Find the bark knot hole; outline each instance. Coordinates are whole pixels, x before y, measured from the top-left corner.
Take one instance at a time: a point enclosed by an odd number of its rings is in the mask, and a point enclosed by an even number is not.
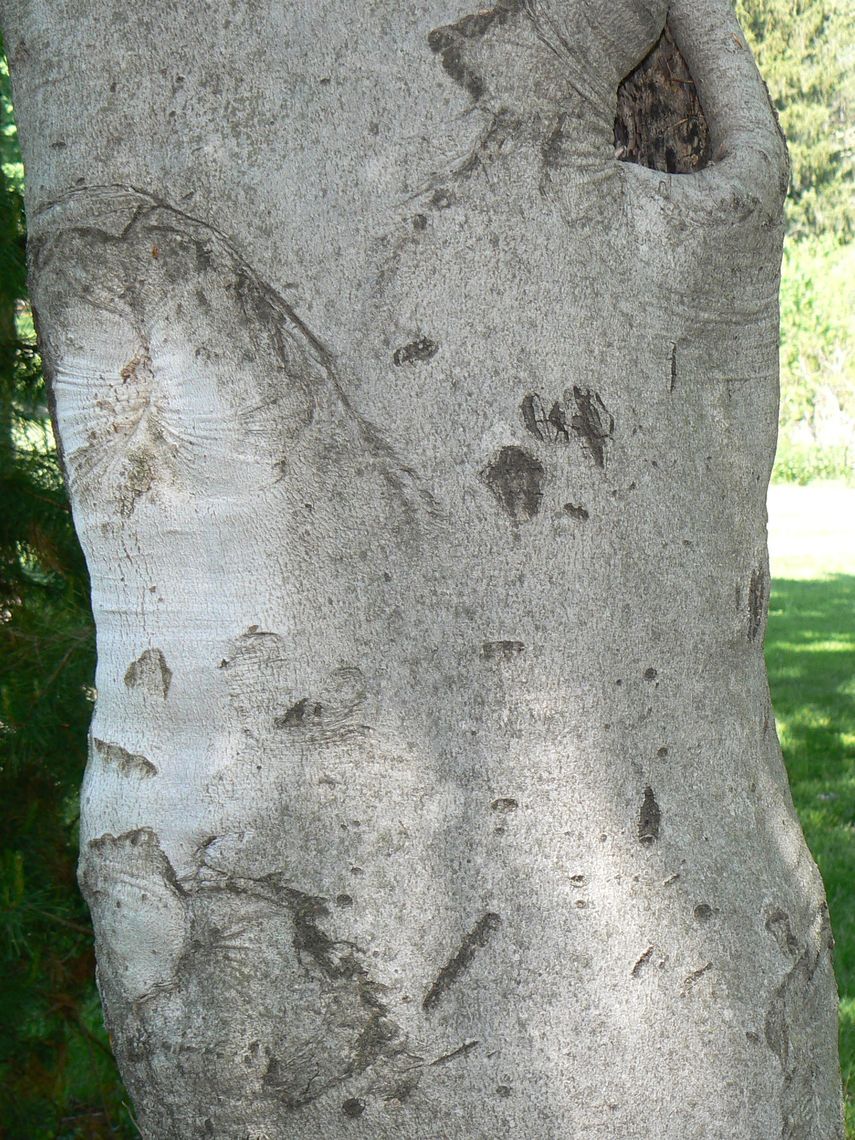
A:
[[[709,131],[693,78],[683,57],[667,25],[659,40],[647,55],[622,82],[618,90],[615,136],[616,158],[672,174],[693,174],[711,162]]]

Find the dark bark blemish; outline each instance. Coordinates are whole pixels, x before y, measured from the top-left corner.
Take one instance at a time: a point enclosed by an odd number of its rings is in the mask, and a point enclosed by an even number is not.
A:
[[[619,85],[615,126],[616,157],[657,170],[677,174],[692,173],[708,165],[712,158],[708,127],[691,73],[667,26],[658,42],[641,62]]]
[[[480,1041],[476,1039],[470,1039],[454,1050],[437,1058],[431,1062],[431,1066],[437,1066],[466,1055],[479,1046]]]
[[[367,1071],[381,1056],[391,1056],[402,1051],[404,1047],[400,1040],[402,1032],[399,1026],[390,1018],[388,1008],[379,998],[382,987],[368,980],[367,973],[363,971],[358,983],[358,995],[361,1008],[367,1019],[354,1045],[351,1062],[352,1072],[357,1075]]]
[[[681,992],[684,996],[694,987],[696,983],[712,969],[712,963],[708,961],[705,965],[693,971],[684,978]]]
[[[491,810],[499,813],[506,814],[516,811],[518,807],[518,801],[510,797],[500,797],[492,801],[491,805]]]
[[[355,1119],[361,1116],[365,1110],[366,1105],[363,1100],[356,1098],[351,1098],[343,1102],[342,1107],[343,1114],[349,1118]]]
[[[456,180],[468,179],[480,169],[485,169],[500,158],[507,141],[517,133],[521,124],[519,117],[507,109],[503,108],[492,114],[489,124],[482,133],[465,159],[453,168],[451,173]]]
[[[823,902],[820,907],[819,911],[821,932],[820,939],[820,946],[823,951],[827,949],[830,954],[834,951],[836,945],[831,924],[829,909],[827,903]]]
[[[412,220],[413,228],[418,231],[423,231],[427,228],[428,222],[426,215],[420,213],[415,215],[414,215]]]
[[[94,751],[107,763],[115,766],[121,775],[128,776],[134,775],[143,778],[149,778],[158,774],[158,768],[142,754],[135,754],[116,744],[93,738]]]
[[[123,478],[119,495],[119,511],[122,518],[129,519],[133,514],[140,499],[152,490],[157,476],[158,460],[152,449],[141,446],[129,454],[123,467]]]
[[[580,521],[587,521],[590,516],[588,510],[582,506],[570,503],[566,503],[563,508],[564,512],[571,517]]]
[[[826,985],[832,972],[830,957],[831,941],[827,920],[827,907],[820,908],[818,928],[815,934],[772,995],[764,1023],[765,1043],[779,1061],[782,1074],[782,1140],[813,1136],[815,1127],[814,1100],[819,1073],[813,1056],[817,1027],[821,1023],[827,1025],[830,1015]],[[772,933],[778,938],[775,928],[781,933],[786,944],[787,932],[782,921],[773,919],[777,912],[773,910],[769,916],[773,921]],[[818,982],[815,975],[825,966]]]
[[[560,402],[556,400],[553,404],[548,416],[547,421],[552,430],[554,442],[570,443],[570,433],[568,427],[564,409]]]
[[[317,696],[300,698],[282,714],[273,718],[274,729],[299,732],[304,742],[321,743],[348,738],[370,731],[370,727],[357,719],[367,695],[365,679],[360,669],[349,664],[332,671],[319,687]]]
[[[651,945],[639,956],[632,968],[630,977],[637,978],[646,964],[650,961],[655,948]]]
[[[173,675],[171,670],[168,666],[163,652],[158,648],[146,649],[138,658],[129,665],[124,675],[124,682],[127,687],[132,688],[139,687],[150,691],[159,692],[165,700],[168,694]]]
[[[266,1091],[275,1095],[287,1109],[297,1109],[314,1100],[332,1084],[339,1083],[336,1079],[313,1088],[321,1076],[321,1065],[314,1060],[315,1054],[310,1045],[307,1056],[302,1058],[295,1064],[284,1063],[274,1056],[270,1058],[262,1079],[262,1085]]]
[[[777,1057],[783,1068],[786,1068],[789,1051],[789,1038],[783,998],[784,991],[783,986],[778,989],[767,1012],[764,1024],[764,1034],[767,1046]]]
[[[457,38],[452,25],[432,30],[428,36],[428,45],[434,53],[441,55],[442,66],[448,75],[457,83],[464,88],[476,102],[483,94],[483,80],[476,72],[468,67],[464,61],[464,53],[462,44]]]
[[[752,641],[757,639],[762,630],[764,617],[766,597],[766,576],[762,568],[757,568],[752,573],[749,585],[748,603],[749,609],[749,637]]]
[[[521,409],[523,422],[529,432],[542,442],[550,443],[567,444],[570,440],[570,431],[564,406],[559,400],[555,400],[547,414],[540,394],[530,393],[523,398]]]
[[[650,667],[645,670],[644,675],[644,679],[648,681],[655,681],[658,675],[657,669]]]
[[[559,168],[562,164],[564,137],[564,130],[569,115],[565,112],[560,112],[557,116],[553,125],[543,142],[541,148],[541,155],[544,168],[549,171]]]
[[[496,1089],[496,1093],[499,1097],[506,1098],[510,1097],[512,1093],[511,1087],[506,1085],[499,1085]]]
[[[353,955],[355,944],[345,941],[333,940],[318,924],[320,920],[329,916],[329,909],[324,898],[307,894],[290,887],[278,887],[276,893],[283,901],[291,913],[293,924],[293,944],[299,961],[303,962],[303,955],[308,956],[329,980],[357,977],[362,971]]]
[[[274,718],[274,727],[278,729],[297,728],[302,728],[312,721],[320,719],[323,712],[323,707],[320,703],[312,702],[307,698],[303,698],[292,705],[284,715]]]
[[[765,929],[774,937],[782,951],[795,958],[798,953],[798,943],[792,928],[790,917],[783,909],[777,907],[768,909],[765,919]]]
[[[510,640],[502,640],[498,641],[487,641],[482,643],[480,655],[483,660],[511,660],[521,655],[524,651],[524,642]]]
[[[640,842],[647,845],[651,844],[660,836],[661,812],[652,789],[649,785],[645,789],[643,802],[639,812],[638,831],[638,837]]]
[[[528,431],[541,441],[546,442],[549,438],[547,427],[547,418],[542,406],[541,398],[535,393],[529,393],[524,398],[521,405],[521,410],[523,422]]]
[[[597,392],[573,387],[572,398],[576,410],[568,412],[571,402],[570,393],[566,393],[563,401],[555,400],[547,414],[542,397],[536,393],[527,393],[521,404],[522,420],[527,430],[541,442],[555,444],[569,444],[571,429],[585,448],[591,452],[598,466],[604,467],[606,441],[613,437],[614,421]]]
[[[515,523],[530,521],[539,511],[542,499],[545,468],[539,461],[520,447],[510,446],[503,448],[481,473],[481,477],[496,498],[500,505]]]
[[[142,827],[118,834],[106,833],[88,841],[87,848],[95,852],[116,851],[121,849],[134,851],[137,857],[149,865],[177,894],[184,895],[186,892],[179,882],[174,869],[162,849],[156,832],[150,828]]]
[[[670,390],[673,394],[676,386],[677,374],[677,346],[675,342],[672,346],[670,361]]]
[[[417,340],[396,349],[393,355],[393,362],[395,366],[427,361],[434,357],[439,350],[439,345],[425,336]]]
[[[574,386],[573,395],[577,410],[571,420],[571,425],[583,444],[590,452],[597,466],[603,468],[605,464],[605,443],[612,438],[614,427],[614,420],[606,408],[598,393],[589,389],[584,390]]]
[[[363,951],[352,941],[334,938],[320,925],[330,914],[326,899],[302,892],[283,883],[281,875],[273,874],[250,882],[250,893],[258,893],[289,910],[292,922],[292,943],[299,963],[308,977],[315,979],[332,1007],[343,1034],[308,1043],[296,1064],[282,1063],[274,1053],[264,1078],[264,1085],[277,1095],[287,1107],[297,1108],[314,1100],[328,1090],[355,1076],[359,1076],[382,1059],[392,1060],[406,1050],[406,1037],[391,1016],[383,999],[384,987],[372,980],[362,961]],[[232,890],[246,889],[242,883],[232,883]]]
[[[698,921],[705,922],[711,918],[714,912],[712,907],[706,903],[701,903],[696,905],[693,911],[693,917]]]
[[[433,29],[428,36],[428,45],[433,52],[441,57],[442,66],[451,79],[462,87],[476,102],[484,94],[484,79],[467,59],[467,41],[480,40],[493,25],[498,27],[504,25],[509,18],[524,7],[525,0],[498,0],[495,6],[465,16],[453,24]]]
[[[421,1080],[421,1074],[417,1072],[409,1075],[392,1086],[384,1095],[384,1100],[389,1101],[396,1101],[401,1105],[409,1099],[418,1087]]]
[[[458,951],[440,971],[421,1003],[424,1010],[429,1011],[437,1005],[443,996],[471,963],[479,949],[485,947],[494,933],[500,928],[501,920],[498,914],[488,912],[478,921],[473,929],[465,937]]]
[[[429,204],[432,208],[438,211],[444,210],[450,208],[454,202],[454,195],[447,189],[440,187],[434,191],[430,199]]]

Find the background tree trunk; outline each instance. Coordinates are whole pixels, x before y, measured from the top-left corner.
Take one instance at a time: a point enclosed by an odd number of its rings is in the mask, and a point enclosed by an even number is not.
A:
[[[447,0],[400,6],[313,0],[313,4],[79,5],[72,0],[6,0],[4,21],[29,180],[32,280],[77,525],[92,575],[99,657],[91,758],[83,793],[81,881],[94,915],[107,1023],[145,1135],[153,1139],[581,1137],[825,1140],[842,1136],[830,933],[821,885],[792,809],[772,720],[762,652],[768,588],[764,509],[777,412],[777,292],[786,155],[765,92],[725,0],[674,0],[663,57],[685,62],[704,111],[704,159],[673,175],[615,159],[617,87],[661,37],[665,3],[509,0],[469,13]]]

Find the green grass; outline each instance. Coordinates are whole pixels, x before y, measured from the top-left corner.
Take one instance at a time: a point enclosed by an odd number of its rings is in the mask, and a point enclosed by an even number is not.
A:
[[[847,1137],[855,1140],[855,911],[852,905],[852,886],[855,881],[855,520],[855,490],[819,485],[804,487],[775,487],[770,494],[770,542],[773,583],[766,651],[776,719],[796,805],[808,842],[824,878],[836,941],[835,963],[841,1002],[841,1061],[847,1093]]]

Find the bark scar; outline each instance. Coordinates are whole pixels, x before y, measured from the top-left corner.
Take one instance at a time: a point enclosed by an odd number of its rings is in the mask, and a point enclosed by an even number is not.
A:
[[[471,931],[465,936],[457,952],[440,971],[423,999],[422,1008],[426,1011],[432,1010],[439,1002],[443,996],[471,964],[479,949],[486,946],[501,924],[501,918],[497,913],[488,912],[482,916]]]
[[[98,738],[93,738],[93,745],[96,752],[106,763],[114,765],[121,775],[128,776],[136,775],[145,779],[159,774],[157,767],[143,755],[132,753],[118,744],[104,741]]]
[[[527,522],[534,518],[540,509],[546,472],[542,463],[520,447],[509,446],[501,449],[481,473],[481,477],[504,510],[514,523]]]
[[[442,67],[452,80],[459,85],[476,101],[484,94],[484,79],[467,58],[467,42],[481,39],[492,26],[501,27],[514,15],[524,9],[526,0],[500,0],[491,8],[486,8],[463,17],[455,23],[435,28],[428,34],[427,41],[431,50],[440,57]]]

